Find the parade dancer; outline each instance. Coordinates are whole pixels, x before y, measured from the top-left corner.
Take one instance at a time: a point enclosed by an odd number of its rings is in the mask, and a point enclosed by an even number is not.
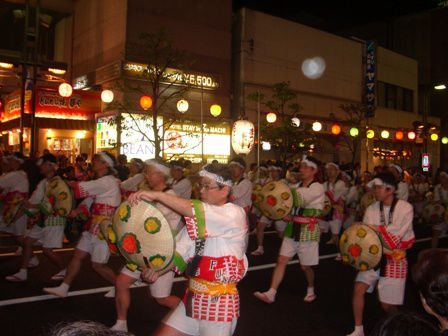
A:
[[[137,191],[145,186],[145,176],[143,172],[144,168],[144,162],[139,159],[132,159],[130,162],[130,168],[131,176],[120,184],[123,199],[126,200],[129,195]]]
[[[339,166],[335,162],[331,162],[325,165],[328,180],[323,185],[327,195],[330,200],[332,208],[330,212],[324,220],[319,221],[319,225],[322,231],[325,232],[331,231],[331,237],[327,244],[332,244],[336,245],[338,250],[339,235],[342,225],[344,213],[344,202],[348,189],[340,176],[341,174]],[[335,260],[340,260],[340,255],[339,253]]]
[[[303,300],[306,302],[313,302],[317,297],[314,290],[314,283],[315,275],[312,266],[318,265],[319,261],[319,229],[318,220],[324,206],[325,194],[323,186],[315,179],[318,172],[318,162],[313,157],[302,159],[300,167],[301,184],[296,190],[298,195],[302,200],[303,204],[299,207],[294,208],[291,216],[287,217],[288,223],[272,278],[269,290],[265,292],[254,292],[255,297],[267,303],[274,303],[278,288],[283,279],[288,262],[297,254],[303,272],[304,272],[307,282],[307,293]]]
[[[27,220],[26,215],[14,216],[17,218],[10,218],[13,214],[8,211],[10,209],[20,203],[23,204],[28,197],[29,189],[29,184],[28,177],[24,170],[22,170],[22,166],[24,163],[24,156],[18,152],[11,155],[3,157],[4,165],[7,169],[7,172],[0,176],[0,196],[3,203],[3,212],[0,224],[0,231],[6,232],[12,234],[20,248],[23,244],[23,238],[26,232]],[[9,225],[4,222],[6,221],[10,222]]]
[[[264,239],[264,232],[266,227],[270,227],[274,223],[275,227],[280,238],[283,238],[283,233],[286,226],[286,222],[282,220],[278,220],[274,221],[263,215],[258,222],[256,228],[256,233],[257,247],[250,255],[259,256],[264,254],[264,249],[263,245]],[[279,181],[283,182],[287,185],[287,181],[283,177],[283,168],[279,165],[272,165],[267,167],[270,175],[269,179],[266,183],[273,181]]]
[[[22,282],[27,280],[28,276],[28,267],[36,267],[39,263],[37,258],[33,253],[33,246],[40,241],[42,242],[43,254],[58,268],[59,272],[50,279],[55,280],[61,280],[65,274],[64,263],[61,257],[53,251],[56,248],[61,248],[63,244],[64,234],[64,229],[66,222],[66,217],[52,214],[45,217],[41,223],[35,224],[32,228],[26,235],[24,239],[21,267],[18,273],[6,277],[6,280],[14,282]],[[51,154],[46,154],[39,159],[37,164],[41,173],[45,178],[40,181],[35,190],[24,206],[23,212],[19,210],[18,218],[21,218],[23,213],[33,216],[36,215],[38,206],[45,201],[45,197],[46,192],[49,187],[49,181],[56,175],[57,165],[57,161],[55,156]]]
[[[127,315],[130,304],[131,298],[129,289],[134,283],[140,279],[142,273],[138,270],[131,270],[124,266],[117,278],[115,286],[115,292],[117,319],[115,325],[111,327],[112,330],[123,331],[127,332],[128,328],[127,323]],[[146,167],[145,172],[145,177],[148,185],[152,191],[162,192],[171,195],[176,195],[174,191],[167,186],[167,181],[170,175],[170,168],[163,163],[155,160],[147,160],[145,163]],[[149,285],[151,295],[160,305],[172,308],[176,307],[180,300],[178,297],[170,295],[174,278],[174,272],[170,271],[162,275],[153,283]],[[157,201],[156,206],[162,213],[169,224],[174,235],[180,230],[181,222],[181,217],[175,212]]]
[[[181,161],[171,161],[170,164],[171,169],[170,171],[172,179],[171,187],[177,195],[183,198],[187,199],[191,199],[192,189],[192,185],[189,179],[184,176],[183,167]]]
[[[390,164],[388,170],[393,174],[396,179],[398,183],[396,194],[398,199],[405,201],[408,201],[409,193],[409,187],[408,183],[404,181],[404,176],[402,167],[396,164]]]
[[[409,189],[410,197],[411,201],[410,202],[414,207],[414,217],[420,220],[426,201],[426,195],[429,191],[430,187],[428,182],[425,181],[425,176],[420,173],[415,173],[412,178],[412,182]]]
[[[185,216],[186,226],[179,234],[177,238],[176,249],[181,258],[176,258],[176,265],[178,270],[186,269],[186,274],[188,278],[188,285],[184,299],[164,320],[162,325],[155,334],[159,336],[176,335],[229,336],[233,334],[239,315],[239,296],[236,284],[244,277],[248,266],[245,254],[246,246],[246,237],[248,232],[245,213],[242,208],[228,201],[233,183],[228,167],[218,164],[205,166],[198,174],[202,177],[201,184],[201,201],[195,200],[189,201],[179,197],[160,192],[140,191],[130,196],[130,202],[141,199],[160,202],[171,207],[177,212]],[[144,269],[143,278],[147,281],[155,281],[159,275],[150,269]]]
[[[120,182],[114,175],[115,158],[112,154],[105,152],[99,152],[93,158],[93,169],[96,179],[91,181],[79,182],[74,182],[72,185],[74,192],[75,198],[92,198],[93,200],[89,230],[84,232],[77,246],[61,286],[44,288],[45,292],[61,297],[66,297],[71,284],[78,273],[84,259],[90,254],[91,258],[92,267],[96,272],[110,283],[115,284],[116,276],[112,269],[106,265],[110,256],[109,248],[106,241],[101,239],[97,235],[100,230],[99,225],[101,221],[112,218],[116,209],[119,205],[121,201]],[[74,209],[69,216],[74,217],[78,216],[81,211],[80,209]]]
[[[448,174],[443,171],[439,175],[439,179],[440,183],[434,187],[434,196],[433,201],[439,203],[445,207],[445,209],[448,209]],[[440,223],[436,223],[432,228],[431,248],[437,248],[439,241],[439,237],[443,234],[447,232],[448,228],[448,224],[445,215],[443,219]]]
[[[232,175],[232,179],[234,183],[231,194],[230,199],[231,202],[242,207],[248,215],[252,205],[252,184],[250,180],[244,177],[244,173],[246,169],[246,164],[243,158],[237,157],[230,161],[229,166]]]
[[[397,181],[391,173],[380,173],[373,181],[375,191],[376,202],[367,208],[364,217],[363,222],[376,231],[387,245],[383,247],[383,259],[378,270],[359,271],[355,281],[353,293],[353,311],[355,323],[355,329],[349,336],[363,336],[363,314],[365,302],[365,292],[371,293],[377,286],[379,300],[384,311],[391,313],[395,312],[398,306],[403,304],[408,266],[406,255],[406,250],[412,246],[415,238],[412,226],[413,216],[412,206],[407,202],[398,199],[395,194],[397,187]]]
[[[347,194],[345,198],[345,202],[344,206],[345,210],[344,212],[345,214],[344,218],[343,227],[345,229],[352,225],[356,219],[356,215],[359,202],[359,195],[360,195],[358,187],[356,184],[352,184],[352,178],[347,172],[341,172],[341,178],[344,182],[346,187],[348,190]]]

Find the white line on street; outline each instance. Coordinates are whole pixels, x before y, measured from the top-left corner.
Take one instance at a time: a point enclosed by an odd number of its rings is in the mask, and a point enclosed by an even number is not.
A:
[[[0,306],[6,306],[18,304],[58,299],[59,298],[52,295],[41,295],[37,296],[27,297],[6,300],[0,301]],[[68,295],[70,297],[95,294],[110,291],[114,286],[108,286],[106,287],[101,287],[97,288],[74,291],[69,292]],[[261,265],[249,267],[248,271],[256,271],[275,267],[276,263],[271,263],[269,264]],[[329,254],[318,257],[321,260],[335,258],[337,254]],[[427,242],[431,240],[431,238],[422,238],[416,240],[415,243]],[[176,277],[173,282],[181,282],[186,281],[186,277]],[[291,260],[287,265],[298,264],[298,260]],[[132,288],[144,287],[149,285],[142,283],[141,285],[135,286]],[[447,237],[448,235],[445,235],[441,237]]]

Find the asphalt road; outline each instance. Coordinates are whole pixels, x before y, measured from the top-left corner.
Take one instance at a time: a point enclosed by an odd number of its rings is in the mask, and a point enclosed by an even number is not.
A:
[[[316,269],[316,291],[319,299],[310,304],[302,302],[306,289],[306,285],[304,277],[296,263],[291,264],[287,269],[284,281],[279,289],[276,302],[270,305],[260,302],[253,297],[253,291],[268,289],[273,267],[281,241],[273,234],[266,234],[265,255],[258,257],[249,256],[250,270],[239,286],[241,298],[241,314],[235,335],[307,335],[320,336],[344,335],[352,331],[351,292],[356,271],[333,260],[336,247],[321,243],[321,263]],[[13,249],[7,237],[0,237],[0,307],[1,335],[10,336],[47,335],[50,329],[59,321],[95,320],[110,326],[115,323],[115,313],[114,300],[104,298],[104,294],[108,289],[109,285],[93,272],[88,261],[83,266],[81,272],[70,290],[72,296],[64,299],[53,299],[41,291],[44,286],[57,285],[49,279],[57,270],[39,253],[40,267],[29,271],[29,281],[25,283],[9,283],[4,280],[5,275],[13,273],[18,269],[19,257],[11,256]],[[159,306],[150,298],[146,287],[131,288],[132,301],[128,321],[129,330],[136,335],[151,335],[168,310]],[[368,331],[384,317],[376,298],[376,294],[367,296],[364,328]],[[408,279],[404,309],[420,312],[424,315],[413,282]],[[410,264],[414,262],[418,252],[430,246],[427,239],[417,243],[409,254]],[[173,289],[174,294],[182,296],[186,282],[180,277],[175,283]],[[66,261],[70,260],[73,245],[68,245],[60,252]],[[118,271],[122,263],[119,257],[112,257],[111,266]],[[418,231],[418,239],[429,237],[427,228]],[[249,251],[254,248],[255,238],[251,236]],[[448,239],[443,238],[440,245],[447,245]],[[323,242],[328,239],[324,235]]]

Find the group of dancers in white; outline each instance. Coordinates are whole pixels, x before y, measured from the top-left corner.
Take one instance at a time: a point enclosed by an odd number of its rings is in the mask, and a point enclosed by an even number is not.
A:
[[[40,243],[44,254],[58,269],[50,280],[61,281],[60,286],[43,288],[43,292],[65,298],[84,260],[89,256],[93,270],[115,287],[106,296],[115,298],[117,321],[110,329],[128,331],[128,311],[131,303],[130,286],[141,281],[148,282],[152,297],[161,305],[172,309],[162,323],[156,335],[232,335],[241,312],[237,285],[249,269],[246,253],[255,257],[264,254],[263,241],[265,228],[274,225],[282,242],[268,290],[254,293],[255,297],[269,305],[275,302],[277,290],[285,274],[287,263],[297,254],[308,285],[303,300],[309,304],[317,299],[314,268],[319,262],[319,244],[322,233],[331,232],[328,244],[335,244],[337,250],[341,230],[360,220],[374,229],[389,247],[377,269],[357,272],[353,294],[354,331],[350,335],[364,335],[363,326],[364,294],[377,287],[381,304],[386,312],[392,312],[403,304],[407,271],[406,250],[412,247],[414,239],[413,223],[418,221],[414,217],[422,216],[428,203],[444,205],[448,200],[448,174],[442,172],[432,194],[421,174],[416,174],[411,182],[405,180],[402,167],[393,164],[376,175],[366,172],[358,176],[341,170],[337,163],[330,162],[324,166],[313,157],[303,157],[286,170],[279,164],[261,165],[248,172],[245,160],[237,156],[227,164],[212,163],[203,167],[194,175],[185,176],[181,161],[164,162],[160,160],[132,160],[134,175],[122,182],[115,177],[115,157],[109,153],[101,152],[94,155],[92,165],[95,178],[89,181],[67,182],[79,203],[69,214],[42,213],[42,203],[47,202],[47,191],[57,172],[57,158],[49,153],[37,160],[37,166],[44,177],[30,195],[27,173],[22,170],[25,158],[18,153],[5,156],[3,162],[4,173],[0,178],[0,189],[2,193],[3,214],[0,230],[11,234],[22,249],[19,272],[6,277],[7,281],[22,282],[30,279],[29,269],[38,266],[39,261],[33,253],[33,247]],[[144,200],[154,202],[169,224],[176,241],[176,256],[171,268],[159,273],[150,267],[139,269],[124,266],[118,275],[108,265],[112,248],[100,233],[100,221],[112,219],[116,210],[125,199],[132,205]],[[270,181],[281,181],[301,197],[302,203],[280,219],[270,219],[252,204],[254,187],[266,185]],[[63,246],[64,227],[69,218],[87,218],[87,223],[70,262],[67,266],[54,250]],[[184,274],[189,280],[183,299],[170,294],[175,273]],[[443,216],[439,216],[433,226],[433,246],[438,243],[437,239],[448,228]],[[250,232],[255,234],[257,245],[254,251],[246,251]],[[21,208],[9,219],[8,209],[19,202]],[[325,174],[325,182],[320,180]]]

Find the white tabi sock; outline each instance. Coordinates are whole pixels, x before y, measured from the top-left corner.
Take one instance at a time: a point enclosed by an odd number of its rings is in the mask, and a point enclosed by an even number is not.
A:
[[[273,301],[274,301],[276,296],[277,290],[273,288],[270,288],[269,290],[264,293],[267,297]]]
[[[315,294],[314,289],[314,287],[307,287],[307,295],[313,295]]]
[[[127,320],[117,320],[114,326],[113,326],[109,329],[116,331],[120,331],[127,332],[128,330],[127,324]]]

